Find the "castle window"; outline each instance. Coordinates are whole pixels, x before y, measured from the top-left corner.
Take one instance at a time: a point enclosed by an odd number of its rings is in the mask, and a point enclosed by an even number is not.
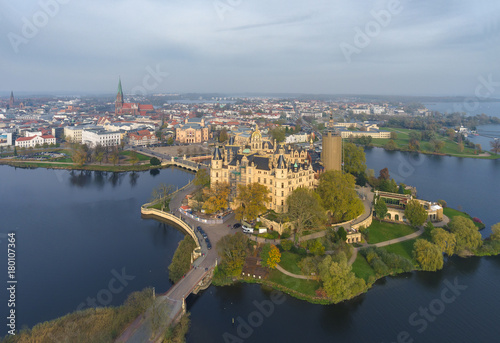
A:
[[[281,194],[282,198],[284,195],[284,191],[282,191]]]
[[[281,188],[284,188],[284,183],[281,183]]]
[[[258,183],[262,182],[261,181],[260,177],[258,177]],[[260,172],[259,171],[259,173],[260,173]]]

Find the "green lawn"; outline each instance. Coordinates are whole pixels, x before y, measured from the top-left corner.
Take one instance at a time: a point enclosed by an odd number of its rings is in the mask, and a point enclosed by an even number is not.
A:
[[[450,218],[450,220],[454,217],[459,216],[464,217],[468,219],[472,220],[472,217],[468,214],[451,208],[447,207],[443,209],[444,216],[445,215]],[[480,229],[484,228],[484,225],[482,225],[478,223],[474,223],[476,226],[477,227]]]
[[[385,249],[386,251],[400,255],[403,257],[407,258],[415,264],[416,262],[413,258],[413,246],[416,240],[417,239],[412,239],[410,240],[409,240],[398,243],[383,247],[381,247],[381,249]]]
[[[359,253],[355,261],[352,265],[352,270],[358,278],[363,278],[367,282],[370,276],[375,276],[376,274],[372,267],[369,264],[366,260],[365,257],[360,254]]]
[[[302,258],[302,256],[293,253],[288,251],[283,251],[281,255],[281,261],[279,264],[281,267],[290,272],[296,274],[301,275],[303,274],[298,265],[298,263]]]
[[[136,153],[139,160],[140,161],[148,161],[152,158],[151,157],[144,155],[140,153]],[[126,150],[128,151],[122,151],[120,154],[120,155],[129,157],[131,155],[131,151],[130,151]]]
[[[447,136],[437,135],[437,139],[444,141],[445,143],[444,147],[441,149],[440,153],[459,157],[470,157],[486,159],[495,159],[500,158],[500,155],[496,155],[490,152],[491,156],[474,156],[474,149],[466,147],[462,153],[458,149],[458,144],[454,141],[449,139]],[[409,132],[414,131],[419,132],[419,130],[414,130],[399,128],[394,128],[382,127],[381,130],[396,132],[398,136],[395,142],[398,149],[407,149],[409,142]],[[427,153],[433,153],[430,142],[424,141],[420,141],[420,152]],[[380,147],[384,147],[390,139],[373,139],[372,142],[374,146]],[[486,149],[490,147],[482,147]]]
[[[286,275],[275,269],[273,269],[269,274],[268,280],[273,282],[309,296],[316,296],[315,292],[319,287],[320,285],[318,281],[310,280],[297,279]]]
[[[369,234],[368,241],[369,244],[373,244],[397,238],[408,235],[415,232],[413,228],[407,225],[389,223],[385,222],[381,222],[374,220],[372,224],[368,229]]]

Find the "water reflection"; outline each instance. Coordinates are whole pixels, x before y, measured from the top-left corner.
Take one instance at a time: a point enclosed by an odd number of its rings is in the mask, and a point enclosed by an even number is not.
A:
[[[158,169],[151,169],[150,171],[150,175],[155,176],[159,175],[160,174],[160,170]]]
[[[137,181],[140,175],[138,173],[134,172],[133,172],[129,175],[130,179],[130,184],[133,188],[137,183]]]

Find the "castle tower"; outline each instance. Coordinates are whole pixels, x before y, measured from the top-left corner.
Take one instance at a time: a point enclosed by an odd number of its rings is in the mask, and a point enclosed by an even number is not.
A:
[[[9,103],[9,108],[13,108],[14,106],[15,99],[14,98],[13,91],[11,91],[11,93]]]
[[[341,136],[337,130],[335,130],[332,116],[330,116],[330,121],[327,130],[324,132],[322,140],[322,149],[321,158],[325,171],[334,170],[342,170],[342,140]]]
[[[216,145],[213,155],[212,154],[210,173],[211,187],[216,187],[216,184],[219,183],[223,182],[222,171],[222,167],[223,161],[221,152],[219,147],[217,146]]]
[[[275,209],[276,212],[281,213],[286,212],[286,199],[288,195],[288,176],[287,163],[283,154],[280,154],[277,163],[275,171],[275,178],[276,182],[275,186],[274,203],[270,207]]]
[[[115,102],[115,114],[119,114],[120,113],[123,106],[124,101],[123,98],[123,94],[122,90],[121,79],[119,78],[118,90]]]

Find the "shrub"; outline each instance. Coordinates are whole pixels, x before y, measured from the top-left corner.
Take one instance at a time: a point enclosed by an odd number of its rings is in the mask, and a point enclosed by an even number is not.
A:
[[[293,244],[293,242],[292,241],[288,239],[285,239],[281,241],[281,247],[284,251],[288,251],[292,248]]]
[[[161,161],[157,158],[156,157],[152,157],[150,160],[150,164],[154,166],[156,166],[161,165]]]

